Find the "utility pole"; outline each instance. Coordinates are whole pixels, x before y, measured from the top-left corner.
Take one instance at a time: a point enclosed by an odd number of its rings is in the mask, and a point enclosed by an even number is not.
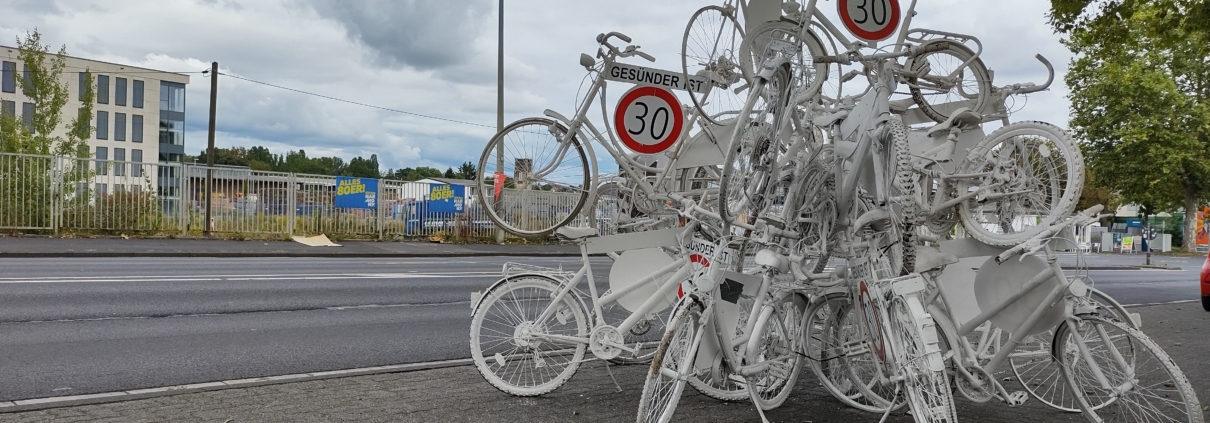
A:
[[[218,79],[218,62],[212,62],[212,67],[210,72],[211,84],[209,118],[207,160],[205,195],[205,215],[203,223],[205,227],[204,233],[207,237],[212,236],[211,210],[212,204],[213,171],[215,151],[214,150],[216,123],[217,77]]]
[[[503,130],[504,124],[504,117],[503,113],[504,101],[503,73],[504,71],[504,0],[499,0],[498,47],[498,86],[497,95],[497,133]],[[497,144],[497,163],[496,172],[503,172],[504,162],[503,154],[504,154],[503,143]],[[498,244],[504,244],[505,233],[503,229],[498,229],[496,236]],[[480,193],[481,198],[487,193]],[[497,176],[492,176],[494,181]]]

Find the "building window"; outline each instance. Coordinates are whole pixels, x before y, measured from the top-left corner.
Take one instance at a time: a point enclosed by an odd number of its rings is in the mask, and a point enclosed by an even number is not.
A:
[[[131,115],[131,141],[135,143],[143,143],[143,127],[144,123],[142,115]]]
[[[97,183],[95,186],[95,194],[97,199],[101,199],[107,195],[107,184],[103,183]]]
[[[114,174],[116,176],[124,176],[125,172],[125,152],[126,152],[124,148],[115,148],[114,151],[114,164],[113,162]]]
[[[88,84],[86,72],[79,72],[78,75],[79,75],[78,100],[83,101],[85,93],[85,88]]]
[[[22,71],[23,79],[24,80],[26,84],[28,84],[32,85],[31,77],[31,73],[27,65],[23,63],[22,67]]]
[[[143,151],[139,149],[131,149],[131,177],[142,177],[143,171],[142,163],[143,159]]]
[[[127,78],[116,77],[115,80],[115,105],[120,106],[127,106]]]
[[[161,110],[175,112],[185,112],[185,88],[183,84],[179,84],[162,81],[160,94]]]
[[[108,175],[108,166],[107,162],[108,158],[108,148],[104,147],[96,147],[95,159],[96,161],[96,173],[99,175]]]
[[[114,141],[126,141],[126,113],[114,113]]]
[[[160,124],[160,144],[180,145],[184,146],[183,139],[183,130],[184,122],[175,120],[161,119]]]
[[[108,139],[108,111],[97,111],[96,134],[96,138],[102,140]]]
[[[16,116],[15,109],[15,101],[0,101],[0,113],[9,116]]]
[[[15,93],[15,69],[16,67],[14,62],[3,61],[0,65],[0,81],[0,88],[2,88],[2,92],[11,93]]]
[[[144,108],[144,81],[138,80],[134,80],[132,88],[133,106],[135,108]]]
[[[35,107],[34,103],[29,103],[27,102],[22,104],[22,112],[23,122],[27,130],[31,133],[37,133],[34,125]]]
[[[97,91],[96,93],[97,103],[102,104],[109,104],[109,77],[106,75],[97,75]]]

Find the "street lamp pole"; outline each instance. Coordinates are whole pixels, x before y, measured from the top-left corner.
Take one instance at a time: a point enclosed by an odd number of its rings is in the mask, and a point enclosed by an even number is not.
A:
[[[504,60],[504,0],[499,0],[498,47],[498,68],[497,101],[497,132],[499,133],[504,128],[504,117],[503,113],[504,101],[504,88],[503,84]],[[503,143],[497,143],[497,155],[496,172],[503,172],[504,165],[503,150]],[[496,236],[498,243],[502,244],[504,241],[505,234],[503,229],[498,229]],[[481,197],[487,193],[480,193]],[[499,176],[493,176],[493,180]]]

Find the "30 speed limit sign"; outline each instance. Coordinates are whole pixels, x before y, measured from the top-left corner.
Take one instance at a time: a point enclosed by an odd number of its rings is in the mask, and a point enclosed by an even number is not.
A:
[[[879,41],[887,39],[896,31],[900,22],[900,8],[898,0],[838,0],[838,13],[845,27],[858,38],[865,41]]]
[[[615,126],[620,139],[629,148],[637,153],[648,154],[655,154],[665,151],[679,139],[683,126],[683,112],[675,95],[668,90],[653,86],[636,86],[624,94],[616,107],[615,116]]]

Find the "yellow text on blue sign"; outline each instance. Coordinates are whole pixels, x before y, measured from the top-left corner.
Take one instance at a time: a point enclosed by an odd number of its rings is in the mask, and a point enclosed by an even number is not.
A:
[[[347,179],[345,180],[340,180],[337,189],[337,195],[347,195],[365,193],[366,189],[365,185],[358,179]]]
[[[439,201],[454,198],[455,195],[453,189],[448,185],[442,185],[438,186],[433,186],[430,192],[430,201]]]

